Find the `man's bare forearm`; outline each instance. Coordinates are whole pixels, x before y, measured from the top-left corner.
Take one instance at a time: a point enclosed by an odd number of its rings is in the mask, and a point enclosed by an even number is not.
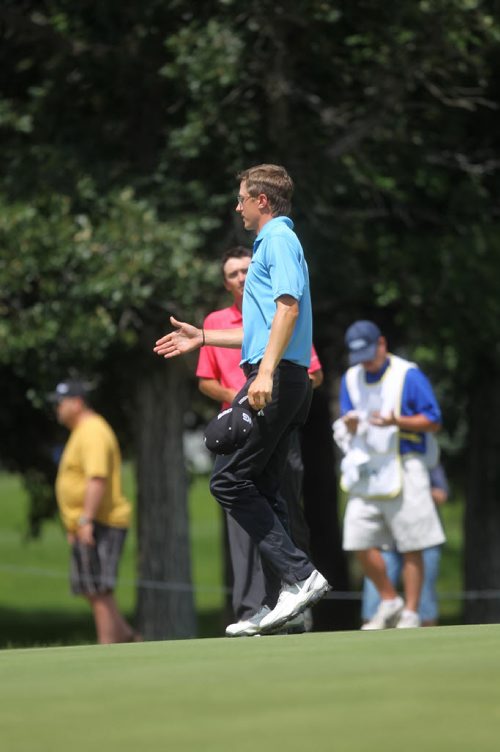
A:
[[[243,336],[243,329],[206,330],[178,320],[171,316],[169,321],[175,329],[157,340],[153,349],[156,354],[167,359],[183,355],[198,349],[204,345],[208,345],[235,348],[241,347]]]
[[[369,420],[373,425],[382,426],[397,426],[400,431],[417,433],[424,432],[434,433],[440,430],[442,424],[432,421],[423,414],[418,414],[410,416],[396,416],[393,411],[388,417],[382,415],[377,411],[372,413]],[[357,417],[356,419],[356,428],[357,426]]]
[[[400,430],[411,432],[427,432],[434,433],[440,430],[441,425],[428,419],[425,415],[421,414],[410,416],[400,416],[395,419],[395,423]]]
[[[82,515],[91,520],[95,519],[105,494],[107,479],[98,477],[93,477],[88,480],[85,492]]]
[[[218,402],[232,402],[237,390],[224,387],[216,379],[199,379],[199,390],[206,396]]]
[[[237,328],[233,329],[224,329],[220,330],[204,329],[204,344],[214,346],[230,348],[241,348],[243,340],[243,328]]]
[[[309,373],[309,377],[311,381],[312,387],[314,390],[323,384],[324,378],[323,369],[319,369],[311,373]]]

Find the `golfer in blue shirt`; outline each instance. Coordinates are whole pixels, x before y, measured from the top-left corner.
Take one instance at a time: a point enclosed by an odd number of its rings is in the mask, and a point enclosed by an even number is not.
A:
[[[301,245],[289,217],[294,182],[282,166],[263,164],[246,170],[238,176],[240,182],[236,208],[246,229],[256,233],[253,256],[246,278],[242,307],[243,329],[203,330],[171,318],[174,331],[158,340],[154,351],[168,359],[206,345],[242,348],[242,367],[248,380],[233,402],[246,398],[254,413],[252,429],[245,444],[230,454],[217,456],[211,481],[211,491],[223,508],[248,534],[259,548],[266,578],[280,577],[282,585],[277,604],[268,603],[237,632],[238,636],[272,633],[319,600],[329,588],[327,581],[314,567],[305,553],[295,546],[288,532],[286,505],[278,490],[285,465],[291,431],[304,423],[310,406],[311,388],[307,371],[312,347],[312,320],[308,270]]]

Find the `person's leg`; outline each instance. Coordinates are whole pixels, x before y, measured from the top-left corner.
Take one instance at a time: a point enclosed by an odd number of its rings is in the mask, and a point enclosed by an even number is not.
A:
[[[280,488],[281,493],[285,499],[288,511],[290,535],[296,546],[307,554],[311,560],[310,537],[310,530],[305,516],[303,490],[304,470],[304,464],[302,456],[301,439],[301,429],[297,427],[292,431],[286,463]],[[312,611],[310,608],[287,625],[288,633],[300,633],[305,631],[310,632],[313,628],[313,618]]]
[[[435,546],[424,549],[422,553],[424,565],[424,578],[420,601],[419,613],[421,620],[422,626],[436,626],[438,623],[438,601],[436,589],[436,585],[439,572],[439,568],[441,556],[441,546]]]
[[[372,581],[380,598],[378,606],[368,621],[364,621],[361,627],[362,630],[371,630],[386,629],[397,625],[404,607],[404,601],[398,594],[393,583],[388,575],[384,559],[381,552],[378,548],[356,551],[356,555],[365,575]]]
[[[391,530],[398,549],[404,554],[403,575],[403,585],[405,597],[405,608],[397,626],[404,628],[421,626],[418,611],[423,579],[422,549],[444,542],[444,533],[430,491],[429,473],[420,456],[403,454],[403,490],[401,502],[394,510],[391,519]]]
[[[296,427],[291,434],[289,448],[280,488],[281,493],[287,504],[290,534],[296,546],[310,555],[310,532],[304,514],[302,493],[304,469],[300,441],[300,429]]]
[[[371,619],[376,612],[380,604],[380,597],[377,589],[371,580],[367,576],[363,576],[363,581],[361,607],[361,619],[364,624]]]
[[[371,579],[365,576],[363,584],[361,617],[364,622],[368,621],[375,615],[380,603],[380,597],[377,589]],[[402,556],[397,551],[391,550],[381,552],[385,565],[387,575],[395,588],[397,588],[402,567]]]
[[[397,597],[397,592],[388,574],[384,558],[380,550],[376,548],[371,549],[356,551],[356,556],[362,568],[364,575],[370,579],[376,588],[381,600],[391,600]]]
[[[224,605],[224,622],[230,623],[234,618],[232,594],[233,592],[233,568],[231,560],[227,520],[228,518],[224,510],[220,508],[221,529],[222,543],[222,552],[223,560],[222,564],[223,580],[225,590]]]
[[[99,644],[107,644],[137,641],[138,636],[119,611],[113,593],[104,593],[95,595],[87,595],[85,596],[90,603],[93,613],[97,636]]]
[[[428,469],[424,465],[421,459],[412,455],[403,456],[403,491],[401,504],[395,508],[390,521],[391,531],[399,551],[405,554],[410,552],[405,561],[404,578],[408,583],[405,587],[405,592],[408,588],[407,598],[409,602],[408,607],[418,605],[423,577],[422,551],[427,548],[444,542],[444,532],[431,495]]]
[[[295,546],[286,528],[286,506],[279,492],[279,486],[288,448],[289,436],[294,427],[303,424],[309,408],[311,389],[306,369],[281,361],[274,375],[272,400],[260,415],[254,416],[254,425],[243,447],[227,457],[217,457],[211,481],[211,490],[216,499],[249,535],[259,549],[264,567],[270,566],[283,583],[278,602],[273,610],[259,621],[259,633],[272,632],[319,600],[329,588],[325,579],[314,567],[305,553]],[[247,390],[257,371],[255,368],[242,392]]]
[[[264,471],[256,482],[260,491],[268,500],[287,531],[296,547],[305,553],[310,559],[309,546],[309,532],[302,508],[302,491],[303,469],[299,433],[300,429],[296,426],[290,433],[287,440],[283,440],[268,462]],[[286,627],[288,633],[301,633],[312,630],[313,625],[311,608],[307,608],[304,613],[300,613],[289,622]],[[264,559],[263,565],[268,583],[276,582],[276,576],[271,568]],[[278,488],[277,482],[278,478],[282,478]],[[266,603],[272,602],[268,597]],[[276,606],[277,597],[273,602]]]
[[[361,566],[364,575],[372,581],[380,599],[380,603],[372,617],[362,625],[361,629],[384,629],[395,626],[404,605],[388,575],[381,549],[395,544],[386,521],[386,505],[393,504],[393,500],[382,501],[370,499],[358,496],[350,496],[345,510],[343,532],[343,550],[354,552]]]
[[[114,528],[94,522],[95,545],[91,546],[81,544],[77,541],[73,546],[71,568],[72,589],[74,593],[83,595],[90,603],[93,613],[99,643],[107,643],[137,641],[140,637],[119,612],[113,593],[116,581],[119,562],[127,531],[119,528]]]
[[[226,515],[228,536],[233,576],[233,585],[232,600],[234,616],[237,622],[246,620],[258,611],[266,603],[272,608],[275,604],[279,593],[280,581],[276,576],[266,578],[264,572],[259,551],[247,533],[230,515]]]
[[[252,539],[259,549],[262,559],[269,564],[284,582],[292,583],[305,580],[315,569],[305,553],[294,545],[281,519],[281,506],[283,502],[277,491],[281,478],[278,474],[282,471],[288,447],[288,437],[292,426],[302,421],[302,412],[306,416],[310,398],[310,388],[306,369],[294,368],[284,368],[280,366],[275,373],[272,403],[266,406],[263,416],[254,416],[254,425],[245,445],[231,455],[217,457],[210,485],[212,493],[217,500]],[[240,395],[245,393],[256,374],[256,370],[250,377]]]
[[[424,574],[422,552],[420,551],[414,551],[403,553],[403,565],[402,576],[405,599],[405,606],[409,611],[418,612],[418,610]]]

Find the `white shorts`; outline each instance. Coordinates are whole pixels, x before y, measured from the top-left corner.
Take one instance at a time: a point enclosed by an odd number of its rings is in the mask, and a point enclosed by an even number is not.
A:
[[[343,531],[343,548],[347,551],[366,550],[372,548],[394,547],[402,553],[421,550],[428,547],[441,544],[445,541],[445,535],[431,495],[428,469],[420,458],[414,454],[403,456],[403,490],[395,499],[377,500],[355,497],[349,499],[346,508]]]

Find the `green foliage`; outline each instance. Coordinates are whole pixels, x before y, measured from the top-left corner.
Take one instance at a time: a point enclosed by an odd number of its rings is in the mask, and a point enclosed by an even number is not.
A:
[[[216,270],[199,253],[202,240],[199,233],[211,230],[215,223],[210,217],[194,219],[190,216],[172,221],[161,221],[151,203],[136,198],[131,190],[124,189],[98,201],[91,215],[75,211],[75,200],[54,194],[29,205],[3,200],[0,205],[0,241],[4,249],[0,262],[1,311],[0,334],[5,345],[0,356],[4,364],[16,363],[32,371],[38,368],[42,377],[53,375],[61,366],[85,360],[89,365],[98,364],[111,344],[120,339],[126,348],[135,346],[144,316],[155,311],[165,319],[166,313],[182,306],[193,308],[197,306],[200,278],[208,285],[215,283]]]
[[[426,361],[452,415],[473,382],[478,353],[488,348],[489,361],[499,364],[498,337],[498,134],[497,121],[500,24],[494,1],[444,0],[338,3],[321,0],[236,2],[213,0],[196,5],[184,1],[136,3],[105,0],[96,6],[52,0],[46,4],[5,2],[0,10],[1,46],[0,127],[4,142],[0,189],[0,367],[25,380],[36,400],[58,373],[72,366],[98,374],[111,355],[132,381],[145,331],[164,331],[168,312],[199,318],[214,302],[219,281],[216,266],[208,263],[231,243],[244,238],[233,220],[234,173],[254,162],[284,162],[296,180],[295,218],[309,258],[316,312],[316,340],[331,349],[339,369],[344,327],[359,316],[376,317],[397,346],[430,348]],[[459,434],[460,415],[451,420]]]

